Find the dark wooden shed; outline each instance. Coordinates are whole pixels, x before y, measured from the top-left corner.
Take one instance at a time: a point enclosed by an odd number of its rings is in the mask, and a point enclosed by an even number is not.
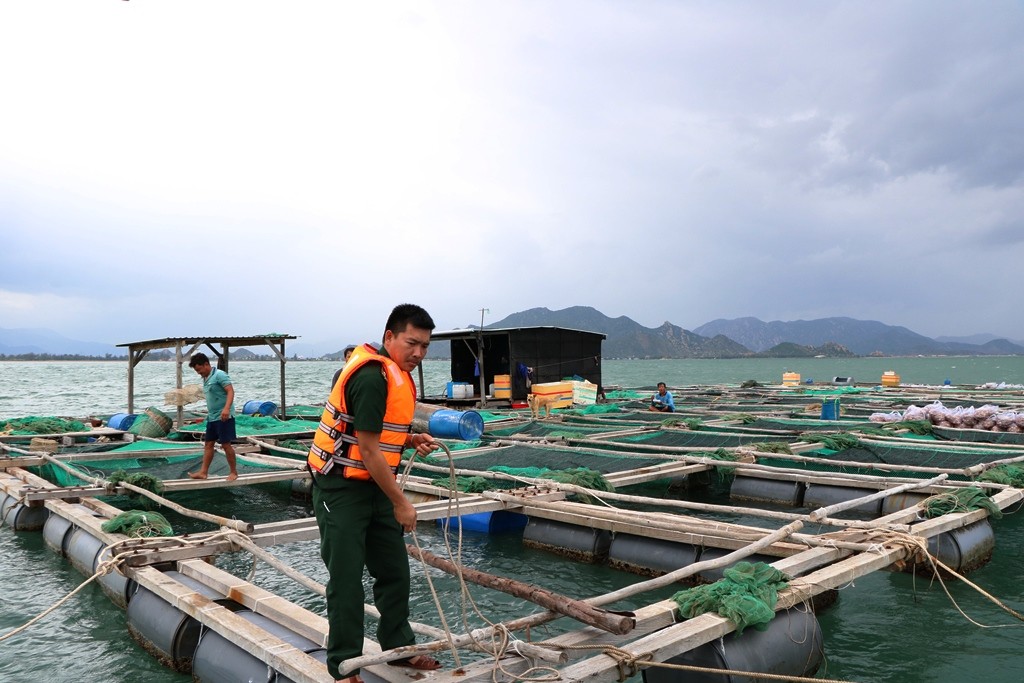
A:
[[[557,382],[567,377],[579,376],[601,387],[601,346],[606,334],[551,326],[532,326],[534,327],[466,329],[439,332],[432,335],[432,341],[449,341],[451,345],[451,375],[454,382],[467,382],[474,386],[475,401],[485,406],[484,398],[496,375],[511,375],[511,400],[525,400],[528,393],[527,376],[532,383]]]

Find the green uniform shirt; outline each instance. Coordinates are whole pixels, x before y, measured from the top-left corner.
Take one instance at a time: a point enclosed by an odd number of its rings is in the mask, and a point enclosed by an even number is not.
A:
[[[349,412],[353,417],[353,430],[378,433],[382,433],[388,394],[388,382],[382,365],[377,362],[369,362],[353,373],[346,386],[346,404]],[[390,357],[382,347],[379,352],[383,357]]]

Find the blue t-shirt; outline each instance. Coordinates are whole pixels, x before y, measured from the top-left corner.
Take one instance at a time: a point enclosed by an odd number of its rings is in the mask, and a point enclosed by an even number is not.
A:
[[[219,369],[212,369],[210,375],[203,380],[203,389],[207,404],[208,412],[208,421],[212,422],[220,420],[220,415],[227,401],[227,392],[226,387],[232,384],[230,377],[227,373]],[[233,403],[229,408],[229,419],[234,416]]]
[[[669,410],[674,412],[674,401],[671,392],[667,392],[662,396],[659,392],[655,392],[652,399],[652,404],[660,404],[666,406]]]

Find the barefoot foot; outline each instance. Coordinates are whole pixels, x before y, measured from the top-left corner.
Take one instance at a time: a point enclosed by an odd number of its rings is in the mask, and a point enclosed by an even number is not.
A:
[[[237,480],[238,476],[237,472],[233,472],[226,476],[226,480],[229,481]]]
[[[188,472],[188,476],[193,479],[207,479],[207,474],[202,472]]]

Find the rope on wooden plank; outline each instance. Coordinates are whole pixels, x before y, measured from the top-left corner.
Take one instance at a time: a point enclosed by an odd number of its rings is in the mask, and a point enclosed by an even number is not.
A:
[[[727,675],[757,679],[783,681],[794,681],[800,683],[850,683],[839,679],[813,678],[801,676],[755,672],[723,668],[705,667],[654,661],[652,652],[635,653],[623,648],[609,644],[592,644],[588,645],[564,645],[560,647],[569,650],[588,650],[597,649],[616,661],[619,674],[618,682],[622,683],[646,668],[663,668],[702,673],[709,673],[723,676]]]

